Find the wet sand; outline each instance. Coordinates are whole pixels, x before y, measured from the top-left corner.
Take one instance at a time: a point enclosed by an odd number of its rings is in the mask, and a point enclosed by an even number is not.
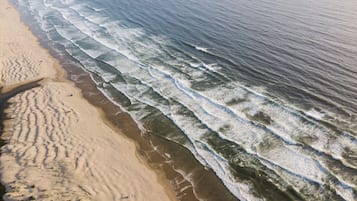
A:
[[[135,143],[113,128],[103,118],[102,112],[87,101],[82,95],[80,90],[73,83],[66,80],[66,73],[60,66],[58,61],[50,55],[48,51],[41,47],[37,39],[21,21],[18,13],[6,0],[0,0],[0,66],[2,94],[13,94],[5,97],[8,106],[4,109],[3,133],[1,137],[5,144],[1,148],[0,169],[2,183],[6,188],[5,200],[22,200],[26,199],[49,200],[176,200],[173,192],[163,184],[162,179],[138,157]],[[24,86],[29,86],[30,82],[39,84],[14,93],[10,93]]]

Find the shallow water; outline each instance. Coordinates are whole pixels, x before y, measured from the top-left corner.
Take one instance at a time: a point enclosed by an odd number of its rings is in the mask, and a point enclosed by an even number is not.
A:
[[[30,13],[47,36],[81,64],[84,70],[90,72],[99,90],[129,113],[144,130],[179,144],[189,150],[201,164],[213,170],[233,195],[242,200],[357,200],[357,123],[357,2],[329,0],[319,1],[249,1],[245,0],[233,1],[147,0],[126,1],[118,0],[95,1],[71,0],[47,0],[39,1],[17,0],[17,4],[26,12]]]

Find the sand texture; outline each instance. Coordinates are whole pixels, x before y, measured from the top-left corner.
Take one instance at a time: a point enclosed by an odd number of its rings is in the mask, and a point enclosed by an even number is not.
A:
[[[4,196],[5,200],[98,200],[106,201],[115,200],[128,200],[149,201],[174,200],[168,190],[161,185],[155,172],[149,168],[137,157],[134,143],[122,135],[116,132],[101,118],[100,111],[85,100],[81,95],[80,90],[68,81],[64,80],[61,70],[57,68],[58,62],[50,56],[48,52],[40,46],[37,40],[26,26],[22,23],[16,10],[5,0],[0,0],[0,68],[2,85],[6,91],[16,86],[21,85],[31,81],[43,78],[39,86],[18,94],[7,101],[11,104],[5,111],[7,118],[4,122],[4,131],[1,138],[7,142],[1,149],[0,165],[1,177],[1,182],[6,186],[7,192]]]

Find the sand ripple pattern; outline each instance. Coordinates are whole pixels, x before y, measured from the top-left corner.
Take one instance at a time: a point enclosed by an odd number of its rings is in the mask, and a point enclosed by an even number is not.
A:
[[[16,84],[46,77],[50,78],[54,78],[57,72],[53,67],[57,63],[53,60],[51,60],[47,52],[43,49],[37,50],[36,52],[32,51],[37,48],[32,43],[29,47],[25,47],[27,43],[24,43],[22,38],[15,38],[16,36],[13,38],[18,42],[9,42],[1,44],[0,55],[0,76],[2,85],[5,86]],[[24,48],[27,50],[23,52]]]
[[[115,133],[98,119],[88,121],[82,117],[96,116],[97,111],[87,103],[83,103],[81,99],[76,98],[79,92],[71,90],[68,83],[58,83],[50,82],[40,87],[29,90],[10,99],[11,106],[5,111],[11,120],[6,122],[5,131],[2,137],[8,143],[2,147],[1,166],[1,171],[6,173],[3,178],[8,192],[5,196],[12,200],[34,199],[39,200],[141,200],[157,200],[157,198],[168,200],[165,194],[160,195],[163,191],[152,189],[150,193],[140,190],[149,186],[155,186],[156,175],[138,161],[131,158],[135,155],[135,146]],[[82,109],[78,111],[78,104],[83,105]]]
[[[38,71],[37,64],[32,62],[32,61],[27,59],[26,57],[22,55],[23,56],[8,59],[1,62],[1,67],[2,65],[1,72],[1,78],[3,81],[4,85],[9,85],[28,80],[29,79],[34,78],[38,78],[40,75]]]
[[[33,89],[17,96],[11,99],[11,105],[8,111],[9,116],[12,120],[7,127],[8,129],[3,136],[4,140],[8,140],[8,144],[2,147],[3,157],[7,161],[13,161],[13,163],[5,163],[5,171],[9,169],[15,170],[14,175],[15,182],[9,184],[10,192],[6,195],[11,199],[19,200],[36,195],[36,197],[41,199],[45,198],[70,199],[74,194],[79,198],[83,199],[87,197],[86,192],[80,189],[79,185],[74,182],[77,178],[69,169],[73,169],[74,165],[71,160],[68,152],[73,144],[73,136],[68,135],[70,127],[74,124],[78,122],[78,117],[74,110],[58,100],[54,100],[55,93],[61,93],[57,90],[51,90],[47,87],[40,87],[42,88]],[[46,178],[52,182],[50,184],[35,181],[42,178]],[[73,157],[81,157],[79,152],[84,150],[79,148]],[[17,194],[20,191],[22,195]]]

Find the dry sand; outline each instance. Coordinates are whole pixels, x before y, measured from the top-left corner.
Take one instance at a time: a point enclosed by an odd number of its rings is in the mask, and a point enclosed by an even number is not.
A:
[[[16,95],[9,100],[10,105],[5,111],[9,118],[4,123],[4,132],[2,137],[7,143],[1,149],[0,167],[1,175],[1,182],[6,186],[7,192],[4,196],[6,200],[22,200],[26,199],[47,200],[98,200],[102,201],[119,200],[157,201],[174,199],[169,190],[161,185],[155,172],[147,167],[136,155],[135,144],[121,134],[116,132],[102,120],[99,110],[87,102],[81,95],[80,90],[64,78],[62,70],[58,68],[58,62],[41,46],[31,32],[20,20],[19,13],[5,0],[0,0],[0,63],[1,83],[5,90],[9,90],[14,87],[40,78],[44,78],[40,86]]]

